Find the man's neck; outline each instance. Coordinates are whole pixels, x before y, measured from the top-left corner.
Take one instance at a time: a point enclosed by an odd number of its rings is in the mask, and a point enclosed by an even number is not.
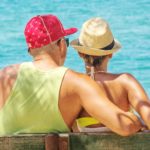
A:
[[[53,58],[49,55],[39,55],[35,57],[34,58],[34,62],[33,62],[35,65],[36,66],[39,68],[47,69],[54,68],[55,68],[61,65],[59,65],[59,62],[58,62]]]

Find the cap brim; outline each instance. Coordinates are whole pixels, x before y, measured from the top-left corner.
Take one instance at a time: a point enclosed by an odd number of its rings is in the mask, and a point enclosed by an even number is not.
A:
[[[117,51],[121,48],[121,44],[115,39],[114,38],[115,43],[114,47],[110,50],[105,50],[94,48],[92,48],[84,46],[79,45],[78,39],[71,41],[70,45],[76,50],[79,52],[90,55],[97,56],[102,56],[106,55],[111,54]]]
[[[75,33],[79,30],[76,28],[71,28],[63,30],[65,31],[65,35],[64,36],[70,35]]]

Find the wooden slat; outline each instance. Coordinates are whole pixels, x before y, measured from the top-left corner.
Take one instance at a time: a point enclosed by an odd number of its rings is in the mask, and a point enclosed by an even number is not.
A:
[[[52,134],[34,134],[20,135],[14,136],[0,137],[0,150],[150,150],[150,133],[138,133],[132,136],[126,137],[122,137],[113,133],[72,133],[68,134],[58,134],[60,135]]]
[[[26,134],[22,135],[10,136],[4,137],[0,137],[0,150],[68,150],[68,134],[62,134],[58,135],[54,134]]]
[[[69,140],[67,139],[69,139],[69,135],[67,134],[59,134],[59,150],[68,150],[68,144]]]
[[[45,136],[45,150],[59,150],[59,135],[54,134],[52,135],[48,134],[50,135]]]
[[[70,150],[150,150],[150,133],[138,133],[132,136],[126,137],[122,137],[113,133],[76,133],[69,135],[69,146]]]
[[[26,135],[14,136],[0,137],[0,150],[45,150],[45,142],[44,135],[37,135],[33,134],[35,135]]]

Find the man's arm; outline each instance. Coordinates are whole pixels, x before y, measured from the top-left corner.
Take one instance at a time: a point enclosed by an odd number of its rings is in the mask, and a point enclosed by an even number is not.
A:
[[[125,112],[120,109],[111,102],[104,94],[102,90],[95,81],[94,81],[87,76],[85,75],[80,74],[76,74],[74,80],[72,80],[73,84],[74,91],[78,96],[80,98],[80,102],[82,106],[90,115],[98,120],[108,127],[113,131],[123,136],[127,136],[136,132],[141,128],[141,124],[138,119],[135,115],[129,112]]]
[[[128,98],[130,103],[135,110],[139,113],[143,120],[145,122],[149,129],[150,129],[150,102],[148,97],[142,86],[140,84],[133,76],[129,74],[125,74],[122,78],[122,80],[128,92]]]

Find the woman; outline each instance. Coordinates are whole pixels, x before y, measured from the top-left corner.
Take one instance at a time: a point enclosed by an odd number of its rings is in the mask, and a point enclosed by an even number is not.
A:
[[[112,57],[114,52],[115,52],[121,48],[121,44],[114,38],[110,29],[106,21],[100,18],[92,18],[87,21],[83,24],[82,29],[80,35],[78,39],[72,41],[71,44],[78,52],[80,56],[85,62],[86,73],[98,83],[100,87],[102,87],[104,92],[109,99],[120,108],[125,111],[129,111],[134,110],[139,114],[149,129],[150,129],[150,102],[146,93],[143,88],[137,80],[131,75],[127,73],[117,74],[108,73],[107,68],[109,61]],[[91,131],[88,127],[102,127],[103,125],[95,119],[89,116],[88,112],[83,111],[80,115],[77,121],[78,126],[81,131]],[[102,128],[95,128],[91,130],[94,131],[101,131]],[[110,108],[105,108],[108,109]]]

